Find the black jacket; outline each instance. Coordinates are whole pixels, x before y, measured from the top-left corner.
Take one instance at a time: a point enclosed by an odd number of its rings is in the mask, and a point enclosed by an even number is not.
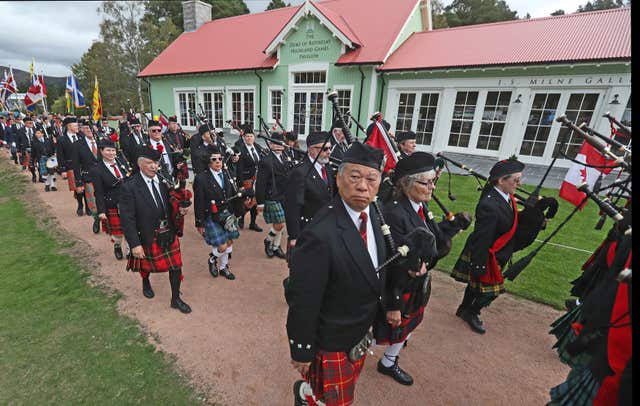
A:
[[[316,213],[332,199],[335,191],[334,185],[334,176],[329,164],[325,165],[327,172],[328,182],[325,182],[312,165],[311,159],[305,157],[301,164],[294,168],[290,173],[288,181],[285,198],[285,212],[287,231],[289,239],[296,239],[302,230],[312,219]]]
[[[102,213],[106,214],[108,209],[113,208],[117,208],[122,191],[122,185],[126,179],[126,169],[117,162],[115,164],[123,178],[119,180],[116,176],[113,175],[102,159],[91,170],[90,175],[94,185],[94,190],[98,214]]]
[[[195,227],[203,227],[208,216],[211,215],[211,201],[214,200],[219,212],[225,209],[229,209],[228,204],[222,203],[233,195],[233,186],[230,179],[224,171],[224,191],[214,178],[213,173],[208,168],[195,177],[193,185],[194,197],[194,205]]]
[[[57,140],[56,147],[56,153],[60,171],[63,172],[74,169],[73,161],[75,153],[73,144],[69,136],[69,132],[67,134]],[[79,132],[76,136],[76,140],[83,139]]]
[[[346,145],[346,140],[342,144],[337,142],[333,135],[330,138],[330,140],[332,148],[331,157],[334,158],[341,160],[344,158],[344,154],[348,148]]]
[[[237,163],[237,178],[240,185],[243,181],[248,180],[256,176],[256,172],[258,165],[258,163],[254,161],[250,154],[248,149],[241,138],[234,146],[235,150],[241,154]],[[264,157],[267,153],[256,143],[253,144],[260,159]]]
[[[29,139],[27,136],[27,130],[26,126],[19,129],[17,133],[18,135],[16,144],[17,148],[21,153],[25,152],[27,148],[31,148],[32,143],[36,139],[35,134],[36,129],[33,126],[31,129],[31,136]]]
[[[258,170],[255,187],[255,195],[258,204],[263,204],[267,200],[284,202],[287,185],[288,175],[289,171],[286,164],[280,161],[275,155],[275,153],[271,153],[261,159],[258,166]]]
[[[120,140],[120,144],[123,151],[127,159],[135,169],[137,172],[137,162],[138,150],[139,146],[144,146],[148,145],[148,138],[146,134],[137,134],[139,143],[135,139],[133,133],[127,133],[123,136],[121,132]]]
[[[32,146],[32,155],[34,162],[39,162],[40,158],[44,156],[44,157],[48,157],[47,158],[55,154],[55,149],[54,145],[52,141],[43,137],[42,140],[44,141],[40,141],[35,137]]]
[[[141,245],[149,248],[153,242],[155,235],[155,231],[158,227],[161,219],[164,215],[163,211],[158,208],[140,172],[138,172],[122,185],[122,191],[120,197],[119,207],[122,226],[127,242],[131,248]],[[171,220],[171,216],[172,206],[169,202],[169,195],[167,186],[161,182],[159,187],[162,198],[167,211],[166,217],[169,221],[170,228],[175,233],[176,229]]]
[[[100,151],[97,147],[97,140],[96,143],[96,156],[94,156],[84,137],[76,141],[73,145],[73,158],[72,158],[74,174],[77,186],[81,186],[85,182],[91,182],[90,171],[97,165],[98,161],[102,159],[100,153]]]
[[[299,236],[292,258],[289,282],[286,293],[289,305],[287,328],[292,360],[307,362],[313,360],[318,349],[329,351],[349,351],[367,332],[381,308],[384,282],[384,270],[377,276],[369,255],[357,229],[348,214],[341,199],[337,195],[329,205],[325,206]],[[378,264],[383,262],[387,254],[380,226],[380,221],[372,207],[370,213],[378,254]]]
[[[208,168],[209,159],[212,153],[217,152],[222,152],[215,145],[209,144],[205,146],[203,142],[199,144],[191,147],[191,160],[193,173],[197,175],[198,174],[204,171]]]

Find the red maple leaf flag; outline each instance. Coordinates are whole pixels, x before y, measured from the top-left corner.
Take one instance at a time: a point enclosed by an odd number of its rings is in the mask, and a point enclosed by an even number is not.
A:
[[[383,150],[386,158],[385,166],[383,172],[386,173],[391,169],[395,168],[398,158],[394,153],[389,140],[387,137],[386,132],[382,125],[381,121],[375,121],[372,131],[365,143],[373,147],[378,148]]]
[[[573,163],[566,174],[559,192],[559,196],[578,207],[582,202],[581,210],[586,202],[582,203],[586,194],[577,190],[577,187],[586,182],[592,191],[600,174],[607,174],[613,169],[609,168],[598,168],[588,167],[583,164],[595,166],[603,166],[613,163],[609,160],[606,160],[602,154],[587,142],[584,142],[574,159],[580,163]]]

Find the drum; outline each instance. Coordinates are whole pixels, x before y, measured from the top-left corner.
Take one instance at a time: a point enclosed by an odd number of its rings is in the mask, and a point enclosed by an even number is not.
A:
[[[54,171],[56,170],[58,166],[57,157],[55,156],[50,156],[46,161],[46,165],[45,163],[46,168],[53,172]]]

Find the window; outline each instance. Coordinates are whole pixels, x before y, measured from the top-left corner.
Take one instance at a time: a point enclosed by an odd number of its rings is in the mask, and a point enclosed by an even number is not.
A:
[[[322,129],[322,119],[324,103],[324,93],[320,92],[310,92],[309,121],[309,133],[323,130]]]
[[[350,110],[351,106],[351,90],[349,89],[343,89],[341,90],[337,90],[338,95],[337,100],[340,112],[344,117],[349,110]]]
[[[431,145],[439,96],[437,93],[422,93],[420,107],[416,131],[416,143],[426,145]]]
[[[396,123],[396,132],[405,131],[411,130],[413,113],[415,105],[416,95],[415,93],[401,93],[399,98],[399,102],[397,118]]]
[[[478,96],[478,91],[472,92],[457,92],[450,132],[450,136],[448,146],[464,147],[468,147],[472,129],[475,112],[476,104]]]
[[[511,97],[511,92],[488,91],[484,109],[476,148],[481,149],[498,151],[499,149],[508,111],[508,108]]]
[[[599,95],[596,93],[592,94],[582,93],[575,93],[570,95],[565,113],[568,119],[575,123],[578,126],[585,122],[590,125]],[[574,131],[563,125],[560,129],[553,153],[554,157],[560,151],[561,145],[564,141],[562,152],[571,158],[575,158],[584,140],[578,135],[574,134]]]
[[[253,129],[254,123],[254,95],[253,91],[247,91],[243,92],[231,92],[232,104],[232,119],[238,124],[249,124]]]
[[[326,71],[316,71],[314,72],[298,72],[294,73],[294,84],[321,84],[326,83]]]
[[[306,134],[306,110],[307,92],[295,92],[294,95],[294,106],[293,125],[293,129],[296,133],[301,134]]]
[[[276,120],[282,120],[282,90],[271,90],[271,112],[270,119],[275,121]]]
[[[223,92],[203,92],[204,110],[207,118],[212,125],[217,128],[223,128]]]
[[[191,112],[195,112],[196,98],[195,92],[178,92],[178,98],[180,122],[181,126],[190,127],[195,127],[196,124],[195,119],[196,118],[191,116]]]
[[[534,98],[520,150],[520,155],[536,156],[539,157],[543,156],[545,148],[553,122],[560,97],[560,93],[537,93]]]

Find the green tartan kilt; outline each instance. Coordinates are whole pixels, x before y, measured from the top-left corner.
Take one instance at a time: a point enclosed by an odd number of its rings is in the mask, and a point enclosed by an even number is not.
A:
[[[270,224],[285,223],[285,215],[282,203],[276,201],[266,200],[264,205],[263,214],[264,219],[265,223]]]
[[[579,365],[570,371],[566,381],[555,387],[550,390],[551,401],[546,405],[571,406],[591,406],[600,386],[600,385],[594,377],[590,369],[582,365]]]
[[[567,353],[566,346],[576,338],[576,335],[572,327],[573,323],[582,321],[582,306],[578,305],[573,309],[559,318],[551,324],[552,329],[548,332],[557,338],[557,341],[552,348],[556,348],[561,361],[571,366],[575,365],[575,359]]]
[[[481,296],[486,296],[491,298],[495,298],[506,291],[504,284],[488,284],[478,281],[471,272],[470,252],[462,252],[450,274],[451,277],[460,282],[467,283],[475,293]]]
[[[233,232],[228,231],[220,224],[216,222],[212,221],[210,215],[205,222],[204,226],[205,230],[204,237],[206,243],[211,246],[217,247],[224,244],[229,240],[234,240],[239,238],[239,233],[237,230]]]

